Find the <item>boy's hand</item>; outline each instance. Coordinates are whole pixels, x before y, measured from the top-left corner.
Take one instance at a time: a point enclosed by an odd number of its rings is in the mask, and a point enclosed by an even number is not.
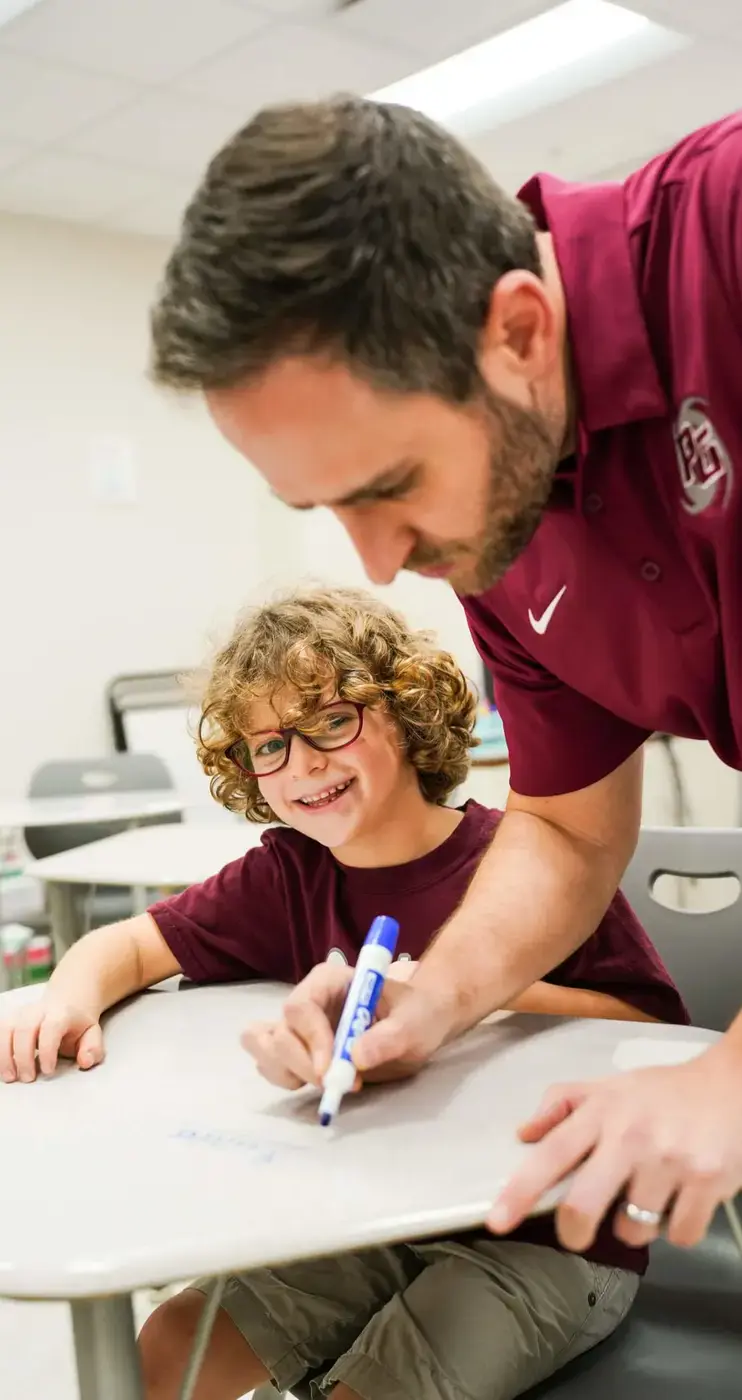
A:
[[[291,993],[286,1001],[282,1020],[270,1023],[252,1023],[241,1036],[242,1045],[254,1059],[261,1075],[271,1083],[286,1089],[297,1089],[309,1084],[319,1088],[331,1060],[335,1031],[354,972],[354,968],[335,963],[323,963],[316,966]]]
[[[310,1084],[320,1089],[331,1061],[335,1032],[354,972],[354,968],[334,963],[318,964],[291,993],[285,1004],[283,1020],[273,1023],[254,1023],[242,1034],[241,1043],[254,1059],[261,1075],[276,1086],[293,1090]],[[377,1010],[377,1016],[385,1017],[407,990],[406,983],[416,964],[395,964],[387,980]],[[416,1072],[418,1063],[394,1061],[385,1063],[363,1077],[372,1082],[395,1080]],[[360,1088],[360,1074],[355,1087]]]
[[[39,1069],[43,1075],[51,1075],[55,1070],[59,1056],[75,1059],[80,1069],[89,1069],[102,1062],[105,1053],[102,1029],[97,1015],[81,1006],[74,1006],[47,993],[41,1000],[20,1007],[13,1017],[0,1022],[0,1075],[7,1084],[16,1081],[31,1082],[37,1078],[37,1054]]]

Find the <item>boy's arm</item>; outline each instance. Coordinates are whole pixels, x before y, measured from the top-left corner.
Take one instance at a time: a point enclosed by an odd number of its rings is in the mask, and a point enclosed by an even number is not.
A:
[[[64,957],[38,1000],[10,1007],[6,1019],[0,1021],[0,1077],[9,1084],[18,1079],[29,1083],[37,1077],[37,1064],[44,1075],[53,1073],[59,1054],[75,1058],[80,1068],[88,1069],[101,1062],[105,1054],[100,1019],[104,1011],[126,997],[181,970],[177,960],[168,947],[154,920],[146,914],[92,932],[75,944]]]
[[[628,1020],[652,1022],[658,1019],[633,1005],[603,992],[553,984],[540,980],[506,1005],[503,1010],[545,1015],[617,1020]],[[417,967],[417,962],[408,962],[392,964],[389,976],[398,981],[410,981]]]
[[[181,968],[152,917],[145,913],[87,934],[68,951],[52,975],[45,996],[84,1008],[97,1018],[106,1010],[128,996],[180,972]]]
[[[539,980],[503,1008],[508,1011],[569,1017],[650,1022],[654,1022],[658,1019],[629,1003],[603,992],[553,984]]]

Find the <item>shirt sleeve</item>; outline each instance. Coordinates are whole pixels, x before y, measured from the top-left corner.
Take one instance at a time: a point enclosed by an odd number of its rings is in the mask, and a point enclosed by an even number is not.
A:
[[[476,600],[467,599],[465,607],[472,637],[493,681],[495,700],[502,717],[510,762],[510,784],[514,792],[524,796],[545,797],[580,791],[610,774],[644,743],[651,733],[623,720],[560,681],[532,657],[490,611],[479,620]]]
[[[736,114],[711,128],[717,138],[706,155],[695,193],[698,207],[693,209],[693,215],[703,229],[707,244],[712,276],[724,290],[727,305],[731,310],[738,329],[742,330],[742,115]]]
[[[250,850],[242,858],[227,865],[216,875],[150,907],[149,911],[186,977],[196,982],[221,982],[257,979],[292,980],[286,957],[288,920],[280,860],[275,843],[264,839],[265,844]]]

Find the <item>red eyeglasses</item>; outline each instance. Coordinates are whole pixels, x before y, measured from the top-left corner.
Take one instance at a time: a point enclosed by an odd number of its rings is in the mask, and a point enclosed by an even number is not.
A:
[[[265,731],[253,735],[248,739],[239,739],[229,747],[225,756],[244,772],[252,776],[267,776],[276,773],[286,766],[290,755],[292,739],[297,736],[314,749],[323,752],[338,750],[354,742],[362,732],[364,707],[360,702],[336,701],[320,709],[304,725]]]

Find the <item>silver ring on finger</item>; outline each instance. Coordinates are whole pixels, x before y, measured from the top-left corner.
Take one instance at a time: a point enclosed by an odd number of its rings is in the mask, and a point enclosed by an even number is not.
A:
[[[622,1211],[628,1220],[636,1224],[649,1227],[658,1227],[663,1221],[663,1212],[643,1208],[630,1201],[625,1201],[622,1206]]]

